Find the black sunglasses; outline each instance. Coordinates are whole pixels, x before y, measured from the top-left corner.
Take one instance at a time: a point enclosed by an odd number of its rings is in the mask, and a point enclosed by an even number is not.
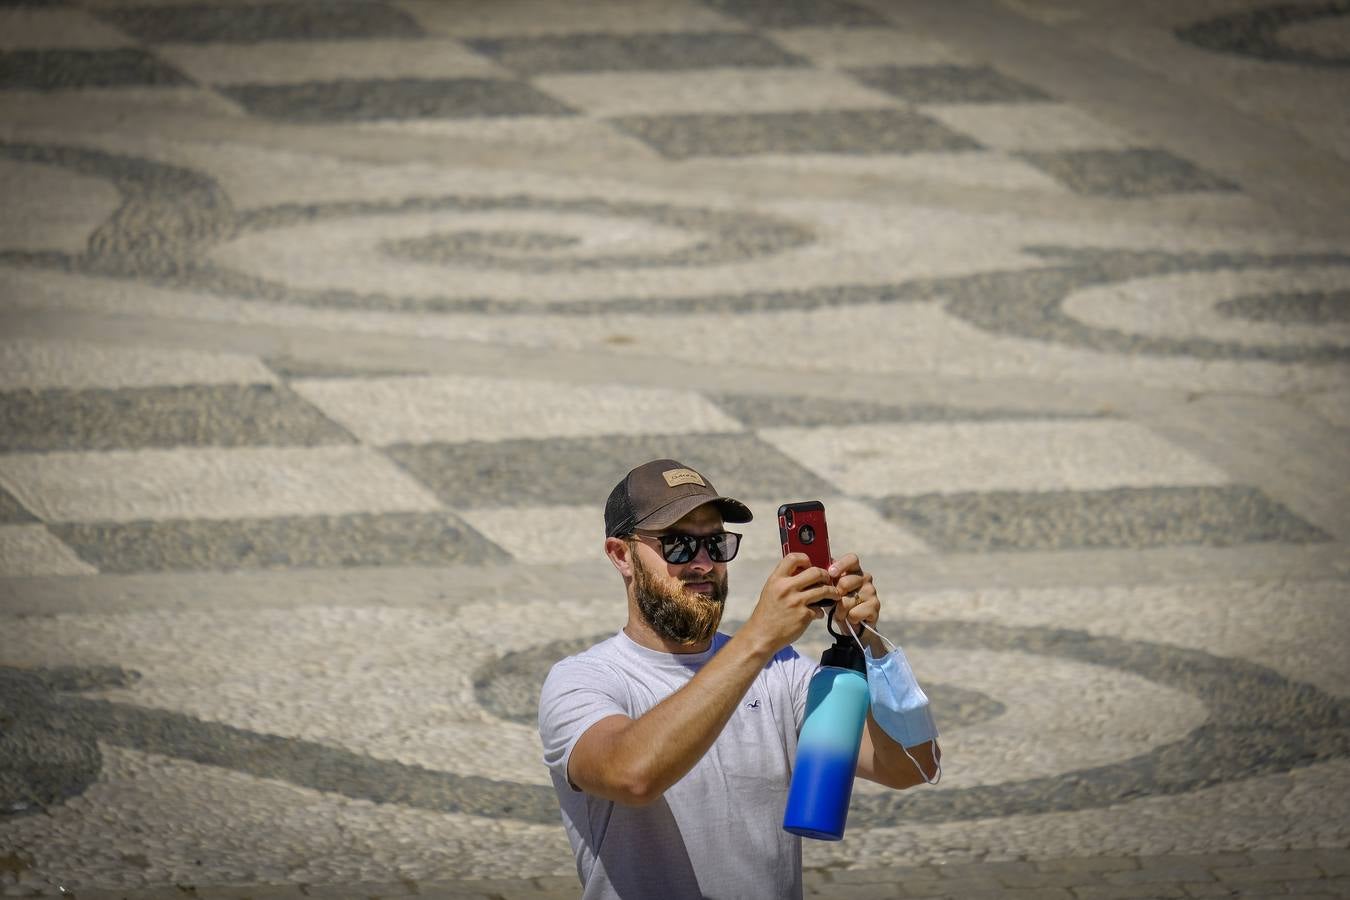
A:
[[[666,562],[673,564],[684,564],[694,559],[698,552],[700,546],[706,548],[711,560],[718,563],[730,562],[737,554],[742,534],[724,531],[702,536],[678,533],[667,533],[650,535],[634,534],[637,538],[647,537],[659,541],[662,555]]]

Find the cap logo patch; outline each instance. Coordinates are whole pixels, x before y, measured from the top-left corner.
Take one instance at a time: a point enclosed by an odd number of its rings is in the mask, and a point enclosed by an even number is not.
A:
[[[667,484],[672,488],[682,484],[696,484],[702,486],[706,486],[704,479],[696,472],[690,469],[684,468],[680,468],[665,471],[662,474]]]

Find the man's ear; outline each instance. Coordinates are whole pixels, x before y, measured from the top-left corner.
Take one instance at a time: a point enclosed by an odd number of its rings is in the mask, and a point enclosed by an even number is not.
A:
[[[624,578],[629,578],[633,577],[632,563],[630,553],[630,546],[628,542],[618,537],[607,537],[605,541],[605,551],[611,562]]]

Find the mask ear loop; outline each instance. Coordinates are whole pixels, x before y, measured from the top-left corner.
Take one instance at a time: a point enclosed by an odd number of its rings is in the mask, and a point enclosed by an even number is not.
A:
[[[855,642],[861,651],[866,655],[866,649],[860,640],[861,627],[867,625],[863,622],[856,633],[846,616],[843,623],[849,635]],[[832,611],[827,622],[827,630],[838,639],[844,636],[834,631],[833,626],[834,616]]]
[[[927,785],[936,785],[940,782],[942,775],[941,752],[940,746],[934,739],[933,743],[936,774],[931,780],[923,768],[904,745],[896,742],[902,751],[915,767]],[[865,621],[860,623],[859,632],[866,628],[881,639],[891,652],[897,652],[899,647],[883,635],[872,626]],[[861,648],[863,647],[857,634],[853,632],[852,626],[845,619],[845,626]]]

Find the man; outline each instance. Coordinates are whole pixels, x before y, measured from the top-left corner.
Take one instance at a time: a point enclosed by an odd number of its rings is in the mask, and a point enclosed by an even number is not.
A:
[[[750,618],[733,637],[717,632],[727,594],[727,566],[738,550],[739,535],[724,530],[724,523],[749,522],[752,514],[742,502],[719,495],[703,475],[673,460],[662,458],[635,468],[615,487],[607,502],[605,552],[624,580],[628,601],[628,622],[618,634],[552,667],[541,695],[538,727],[586,898],[780,898],[801,896],[801,839],[780,828],[810,679],[818,667],[789,646],[826,613],[810,604],[832,601],[837,626],[876,622],[881,606],[872,580],[852,553],[833,563],[828,571],[812,567],[803,554],[787,555],[771,572]],[[868,716],[856,774],[898,789],[925,782],[936,774],[934,741],[908,748],[924,772]],[[878,640],[871,648],[875,657],[886,653]]]

